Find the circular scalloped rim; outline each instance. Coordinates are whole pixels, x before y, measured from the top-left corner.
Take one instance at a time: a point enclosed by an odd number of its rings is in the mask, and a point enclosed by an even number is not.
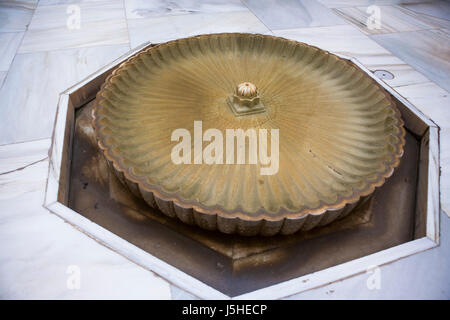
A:
[[[237,218],[246,221],[269,221],[274,222],[286,219],[301,219],[311,215],[317,216],[327,212],[341,209],[348,205],[354,204],[364,197],[369,195],[374,192],[375,188],[379,187],[384,184],[385,180],[392,175],[393,171],[398,165],[403,154],[403,149],[405,142],[405,135],[404,124],[399,111],[396,107],[395,103],[390,95],[374,80],[350,61],[339,57],[325,50],[297,41],[269,35],[237,33],[220,33],[216,34],[206,34],[190,37],[189,38],[199,38],[212,36],[229,35],[248,35],[272,38],[295,43],[319,50],[335,58],[345,62],[351,67],[361,72],[385,95],[386,99],[390,102],[389,107],[394,111],[396,123],[392,125],[399,128],[398,132],[395,136],[399,142],[394,145],[396,151],[392,153],[391,160],[386,162],[386,170],[378,175],[373,181],[368,181],[367,185],[362,189],[353,189],[352,195],[347,197],[338,197],[338,200],[332,204],[326,204],[321,201],[318,207],[314,208],[310,208],[306,207],[299,211],[294,212],[281,208],[277,213],[273,214],[261,209],[251,215],[251,216],[238,208],[232,211],[228,211],[219,206],[207,207],[195,201],[183,199],[179,194],[175,193],[170,194],[162,190],[159,185],[151,185],[147,183],[146,177],[137,176],[132,173],[132,167],[125,166],[121,158],[114,155],[112,151],[115,148],[106,143],[107,137],[101,133],[103,126],[98,122],[101,117],[97,114],[103,107],[102,102],[104,98],[103,94],[106,86],[114,80],[122,70],[126,69],[130,65],[141,55],[160,47],[170,45],[178,41],[188,38],[178,39],[152,46],[134,55],[123,62],[107,77],[96,97],[95,107],[92,114],[93,118],[93,126],[98,144],[107,159],[114,167],[114,169],[121,173],[130,181],[139,185],[139,188],[152,193],[155,197],[165,201],[170,201],[182,208],[191,209],[191,208],[199,213],[209,215],[217,215],[227,219]]]

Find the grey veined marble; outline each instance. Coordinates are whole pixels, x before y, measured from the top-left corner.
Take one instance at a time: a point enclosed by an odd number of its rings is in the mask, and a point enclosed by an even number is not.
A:
[[[174,1],[170,0],[126,0],[125,4],[127,19],[150,18],[159,17],[169,15],[179,15],[197,13],[213,13],[226,12],[243,11],[247,10],[246,6],[239,0],[200,0],[202,1],[194,0],[178,0]]]
[[[345,24],[347,23],[332,12],[332,11],[314,0],[242,0],[252,12],[271,30],[307,27],[327,26]]]
[[[22,40],[24,32],[19,32],[15,33],[7,32],[4,33],[0,32],[0,71],[8,71],[10,65]]]

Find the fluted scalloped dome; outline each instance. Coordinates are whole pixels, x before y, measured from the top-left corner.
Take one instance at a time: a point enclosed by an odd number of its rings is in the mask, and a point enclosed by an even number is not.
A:
[[[247,82],[246,82],[239,84],[237,87],[237,94],[242,97],[245,97],[250,98],[256,96],[257,92],[257,89],[255,85],[251,83]]]
[[[277,221],[288,217],[292,219],[341,208],[370,193],[388,177],[398,163],[403,151],[404,135],[401,118],[390,97],[376,82],[352,64],[320,49],[301,43],[271,36],[244,34],[220,34],[194,37],[174,41],[147,49],[120,66],[107,80],[99,95],[94,114],[94,124],[99,142],[107,157],[128,181],[136,184],[141,194],[149,192],[153,195],[149,203],[155,205],[155,198],[170,202],[172,207],[193,208],[197,213],[256,221],[260,220]],[[171,141],[171,135],[175,129],[186,128],[194,139],[193,121],[200,121],[204,132],[211,127],[225,133],[225,129],[279,129],[279,171],[272,175],[261,175],[260,164],[223,165],[193,164],[174,164],[171,160],[171,151],[178,141]],[[228,100],[240,83],[249,82],[255,85],[264,110],[256,114],[236,116],[230,108]]]

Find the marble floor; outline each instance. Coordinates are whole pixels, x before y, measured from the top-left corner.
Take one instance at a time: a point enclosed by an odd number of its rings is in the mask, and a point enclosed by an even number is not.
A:
[[[365,290],[365,279],[362,275],[300,294],[292,298],[450,298],[450,278],[445,275],[450,267],[450,241],[450,139],[450,1],[412,0],[199,0],[0,0],[0,240],[0,298],[48,298],[65,299],[88,298],[189,299],[195,298],[152,272],[144,269],[94,241],[42,207],[48,168],[48,153],[59,93],[138,45],[148,41],[159,42],[202,33],[239,32],[271,34],[306,42],[327,50],[356,58],[370,70],[387,70],[395,77],[384,81],[440,126],[441,178],[441,246],[420,257],[410,257],[381,268],[387,284],[380,291]],[[80,289],[70,289],[68,283],[74,265],[80,268],[82,278]],[[426,271],[430,267],[436,269],[433,274]]]

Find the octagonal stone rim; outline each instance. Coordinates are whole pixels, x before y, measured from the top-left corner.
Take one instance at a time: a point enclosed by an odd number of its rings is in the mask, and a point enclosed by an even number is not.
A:
[[[440,209],[439,188],[439,127],[412,104],[381,80],[372,75],[370,71],[356,59],[341,54],[337,55],[354,63],[381,85],[391,94],[404,105],[414,118],[413,131],[422,134],[428,129],[429,135],[429,163],[426,169],[428,187],[426,191],[425,221],[426,229],[425,235],[408,242],[345,263],[296,278],[238,296],[232,297],[225,294],[146,252],[104,228],[94,223],[68,207],[67,180],[67,168],[70,164],[71,132],[73,125],[72,117],[76,109],[93,99],[101,84],[109,73],[122,62],[134,54],[153,44],[144,43],[99,70],[68,89],[61,94],[59,99],[49,155],[49,170],[44,201],[45,208],[99,243],[150,271],[154,272],[171,283],[199,298],[210,299],[279,299],[306,291],[363,273],[367,271],[367,266],[374,265],[380,266],[391,263],[408,256],[421,253],[425,251],[438,246],[440,241],[439,232]]]

